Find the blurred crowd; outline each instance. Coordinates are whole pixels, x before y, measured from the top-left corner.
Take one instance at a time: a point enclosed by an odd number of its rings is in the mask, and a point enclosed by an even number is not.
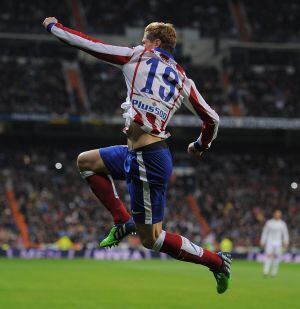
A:
[[[173,23],[179,28],[191,28],[199,31],[201,37],[221,37],[238,38],[237,20],[244,23],[250,34],[250,38],[255,41],[288,42],[299,42],[299,2],[295,0],[290,0],[278,2],[274,6],[274,1],[270,0],[264,1],[262,10],[262,3],[258,1],[244,0],[233,0],[229,1],[217,0],[204,0],[200,1],[194,0],[187,1],[171,0],[153,0],[149,1],[129,0],[125,1],[117,0],[113,1],[105,0],[100,1],[94,0],[78,0],[74,1],[66,0],[61,1],[57,0],[48,1],[34,0],[27,2],[13,0],[1,3],[0,22],[0,32],[33,33],[39,33],[43,31],[40,26],[41,21],[47,16],[55,16],[67,25],[71,25],[73,20],[80,17],[89,32],[94,33],[122,34],[127,27],[142,27],[154,20],[165,21]],[[234,13],[236,9],[240,16]]]
[[[11,247],[18,247],[22,246],[20,235],[14,221],[11,209],[6,198],[6,187],[12,183],[19,210],[23,215],[27,224],[31,243],[37,245],[54,244],[62,237],[67,236],[77,248],[97,246],[99,240],[103,238],[113,224],[111,216],[94,196],[85,181],[81,179],[75,164],[75,153],[54,151],[50,149],[40,150],[32,151],[4,152],[0,154],[0,188],[1,192],[0,211],[0,246],[7,245]],[[167,223],[171,230],[186,233],[199,239],[200,229],[198,222],[191,214],[185,200],[186,192],[181,184],[188,183],[173,179],[168,192],[168,203],[174,205],[166,210]],[[126,190],[125,183],[117,182],[118,192],[129,209],[129,197]]]
[[[300,92],[297,81],[300,77],[300,73],[298,67],[282,68],[269,68],[250,66],[236,66],[228,62],[221,71],[213,67],[194,66],[185,59],[183,64],[189,77],[194,80],[199,90],[208,103],[222,116],[236,116],[241,117],[245,116],[268,117],[300,117],[300,106],[299,102]],[[0,113],[28,113],[65,115],[89,113],[88,111],[71,107],[72,98],[67,89],[66,80],[61,61],[50,58],[44,58],[18,57],[13,59],[8,57],[1,57],[0,62],[2,70],[0,89]],[[81,76],[90,106],[89,110],[98,117],[105,115],[120,115],[122,111],[120,107],[121,103],[125,101],[126,95],[126,88],[123,76],[119,70],[104,63],[99,62],[91,64],[80,61],[79,66]],[[187,109],[182,108],[176,114],[190,113]]]
[[[74,13],[89,33],[123,34],[127,26],[143,28],[149,21],[160,20],[174,23],[177,28],[191,28],[198,31],[201,37],[238,39],[239,34],[229,4],[240,5],[245,14],[243,21],[247,23],[250,40],[270,42],[299,42],[299,2],[295,0],[276,2],[270,0],[264,1],[264,10],[261,2],[246,0],[235,1],[207,0],[178,1],[164,0],[137,1],[55,0],[46,2],[38,0],[28,2],[12,0],[1,3],[0,22],[1,43],[0,48],[0,114],[21,113],[47,115],[68,115],[92,113],[97,116],[121,114],[120,106],[126,96],[126,89],[121,71],[102,62],[88,62],[70,48],[47,41],[32,40],[27,34],[46,34],[40,23],[47,16],[55,16],[67,26],[74,26]],[[165,228],[183,235],[198,243],[216,243],[229,238],[235,246],[257,246],[262,226],[276,208],[280,208],[290,231],[292,247],[300,248],[300,190],[291,188],[292,181],[299,182],[300,170],[299,160],[296,155],[240,154],[213,154],[207,153],[200,162],[188,162],[182,157],[175,159],[175,165],[181,170],[174,172],[168,189],[165,216]],[[6,188],[13,186],[20,213],[25,217],[31,242],[36,245],[55,244],[64,237],[68,238],[75,247],[95,247],[112,225],[111,217],[94,196],[87,185],[80,177],[76,168],[76,152],[63,149],[40,148],[36,146],[26,150],[0,149],[0,247],[21,247],[22,243],[19,231],[6,197]],[[298,85],[300,78],[300,62],[296,49],[270,56],[270,51],[263,49],[260,55],[250,49],[224,58],[222,65],[217,67],[193,65],[188,58],[175,57],[194,81],[206,101],[222,116],[290,117],[300,118],[300,91]],[[88,108],[79,109],[76,94],[70,90],[64,67],[66,60],[75,62],[89,104]],[[192,194],[196,199],[203,217],[211,228],[211,232],[207,234],[188,205],[187,194]],[[119,194],[129,208],[129,198],[124,183],[117,183]],[[7,33],[20,33],[26,36],[10,37]],[[177,114],[190,113],[183,107]],[[166,11],[171,18],[165,19]],[[259,61],[252,61],[257,56]]]
[[[261,231],[265,220],[270,219],[275,209],[281,209],[285,220],[289,228],[292,246],[300,247],[300,191],[291,187],[292,182],[299,182],[300,167],[297,155],[290,155],[246,154],[242,155],[238,154],[214,155],[207,153],[201,164],[197,165],[197,175],[199,175],[199,185],[195,193],[198,198],[199,205],[208,221],[218,240],[227,237],[234,241],[235,246],[249,246],[258,245]]]
[[[119,105],[125,101],[127,94],[127,90],[124,79],[120,70],[101,62],[97,62],[96,64],[90,64],[81,62],[81,70],[82,76],[86,86],[88,98],[90,103],[91,108],[91,112],[99,116],[103,115],[114,115],[123,113]]]
[[[209,242],[214,243],[228,237],[233,243],[235,248],[243,246],[250,247],[259,245],[259,237],[265,220],[270,218],[274,209],[281,208],[291,236],[291,247],[300,247],[300,193],[299,189],[292,189],[290,183],[299,179],[300,165],[295,156],[241,155],[213,155],[207,154],[200,163],[196,161],[188,167],[185,160],[175,160],[175,169],[168,188],[167,205],[165,212],[165,228],[173,232],[179,233],[198,243]],[[93,195],[88,186],[79,176],[75,163],[75,153],[65,150],[37,149],[28,151],[1,152],[0,157],[0,244],[15,247],[21,246],[21,239],[6,198],[5,185],[12,183],[19,209],[25,218],[28,228],[31,242],[36,245],[55,244],[62,236],[67,236],[76,248],[95,247],[108,231],[113,223],[109,214]],[[201,212],[211,229],[209,236],[189,206],[186,198],[187,194],[193,194]],[[124,183],[117,182],[118,192],[127,207],[129,207],[129,198]]]
[[[216,108],[221,115],[242,116],[269,117],[290,117],[295,118],[300,117],[300,105],[298,99],[300,94],[299,87],[296,86],[300,76],[299,67],[278,67],[248,66],[240,67],[228,64],[224,69],[221,75],[223,89],[222,90],[225,100],[219,103]],[[212,103],[218,103],[218,92],[212,91]]]
[[[42,114],[51,113],[60,115],[66,113],[70,113],[70,106],[60,60],[47,59],[47,60],[36,58],[6,58],[2,58],[1,65],[0,108],[0,113],[37,113]]]
[[[29,4],[14,0],[5,2],[1,5],[0,22],[0,32],[31,33],[41,33],[43,30],[40,25],[42,20],[48,16],[55,16],[66,25],[71,25],[72,19],[74,12],[74,2],[78,3],[76,14],[79,15],[86,25],[88,32],[93,33],[123,34],[127,27],[142,27],[154,20],[163,20],[174,23],[177,27],[182,28],[186,27],[195,29],[200,31],[201,36],[212,36],[217,35],[230,36],[237,35],[229,11],[228,3],[225,1],[212,1],[206,0],[201,2],[194,0],[188,2],[164,0],[162,1],[155,0],[147,1],[131,0],[123,1],[119,0],[113,1],[104,0],[100,1],[94,0],[85,0],[71,1],[67,0],[46,2],[38,0],[32,0]],[[169,17],[165,18],[167,12]]]
[[[245,6],[249,24],[251,28],[251,32],[252,40],[256,41],[271,42],[299,42],[300,26],[298,21],[300,16],[300,3],[296,0],[278,1],[275,3],[271,0],[266,0],[262,2],[247,0],[242,0]]]
[[[203,36],[210,37],[237,37],[237,32],[233,22],[231,4],[244,6],[252,38],[257,41],[294,42],[298,39],[299,26],[297,20],[300,11],[298,1],[290,0],[273,5],[273,1],[264,1],[264,10],[260,10],[261,3],[246,0],[236,1],[181,1],[159,0],[143,1],[134,0],[124,1],[99,1],[95,0],[57,1],[47,2],[35,0],[26,3],[19,1],[7,1],[2,3],[0,15],[0,34],[8,32],[46,34],[40,23],[45,16],[55,16],[67,25],[74,26],[74,16],[76,9],[88,33],[99,33],[122,34],[126,26],[141,27],[153,20],[165,20],[166,11],[172,19],[166,21],[173,22],[177,28],[194,28]],[[52,44],[46,41],[35,41],[2,39],[0,63],[2,73],[0,79],[0,113],[29,113],[65,115],[91,113],[97,116],[121,114],[120,105],[126,98],[126,90],[123,78],[118,70],[102,62],[90,63],[80,60],[76,51],[61,44]],[[279,53],[276,57],[277,65],[264,58],[263,65],[248,64],[246,58],[262,58],[255,52],[243,51],[244,56],[234,56],[224,59],[222,67],[192,65],[188,58],[182,58],[179,51],[175,57],[194,81],[207,102],[222,116],[300,117],[299,90],[298,84],[300,63],[296,54],[291,55]],[[67,90],[66,74],[62,68],[62,62],[67,60],[76,62],[80,69],[80,73],[90,106],[84,109],[76,108],[87,104],[72,104],[77,95]],[[184,108],[177,113],[187,113]],[[286,59],[284,66],[280,59]]]
[[[44,31],[41,27],[41,22],[48,16],[55,16],[61,20],[64,20],[65,24],[70,24],[71,18],[71,12],[70,7],[68,1],[54,0],[48,1],[36,0],[32,0],[28,2],[14,0],[10,1],[1,1],[0,24],[0,32],[28,33],[40,33]]]
[[[206,0],[202,1],[192,0],[187,2],[175,0],[166,0],[162,1],[154,0],[148,1],[130,0],[125,2],[118,0],[112,3],[108,1],[86,0],[82,1],[86,17],[89,22],[87,26],[89,31],[93,33],[110,33],[119,34],[124,33],[125,26],[134,27],[143,27],[153,21],[160,21],[171,22],[179,28],[191,28],[199,31],[200,35],[204,37],[213,37],[216,35],[230,37],[235,36],[236,32],[231,17],[227,1],[214,1]],[[99,19],[99,12],[105,12]],[[168,17],[166,19],[166,12]]]

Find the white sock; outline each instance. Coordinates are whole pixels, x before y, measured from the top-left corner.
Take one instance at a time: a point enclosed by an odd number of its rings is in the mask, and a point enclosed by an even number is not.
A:
[[[280,261],[280,257],[275,257],[273,260],[271,274],[272,276],[276,276],[277,275]]]
[[[268,275],[269,273],[272,261],[272,258],[266,255],[264,260],[263,273],[264,275]]]
[[[93,171],[89,171],[87,170],[85,171],[80,171],[80,174],[83,179],[87,179],[86,178],[95,174]]]
[[[163,229],[162,231],[154,244],[152,250],[158,252],[159,252],[163,244],[165,237],[166,233]]]

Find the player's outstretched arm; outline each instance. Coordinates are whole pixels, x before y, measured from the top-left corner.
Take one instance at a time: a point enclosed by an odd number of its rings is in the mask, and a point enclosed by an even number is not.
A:
[[[196,141],[189,144],[188,149],[188,153],[200,156],[203,152],[209,148],[213,140],[216,138],[218,129],[219,121],[219,116],[206,102],[197,89],[194,83],[191,79],[187,79],[184,85],[183,90],[183,94],[185,98],[184,103],[187,107],[191,111],[202,120],[201,133],[199,137]]]
[[[69,45],[77,48],[83,51],[88,53],[97,58],[104,61],[117,66],[121,66],[127,63],[131,58],[133,54],[133,49],[128,47],[124,47],[107,44],[97,39],[91,37],[78,31],[65,27],[54,17],[47,17],[43,22],[43,26],[52,34],[65,43]]]

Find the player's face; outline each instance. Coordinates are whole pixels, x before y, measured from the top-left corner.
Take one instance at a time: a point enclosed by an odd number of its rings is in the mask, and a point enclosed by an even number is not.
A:
[[[147,37],[147,33],[145,33],[142,41],[142,44],[145,48],[149,49],[153,49],[160,46],[161,44],[161,40],[157,39],[153,40],[155,41],[150,41]]]
[[[281,211],[278,210],[274,212],[274,219],[279,220],[282,218],[282,214]]]

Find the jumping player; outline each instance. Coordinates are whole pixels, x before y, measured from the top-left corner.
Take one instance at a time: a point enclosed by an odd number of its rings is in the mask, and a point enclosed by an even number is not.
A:
[[[200,117],[203,123],[200,136],[196,141],[189,144],[187,152],[198,157],[209,148],[217,133],[219,118],[213,109],[207,104],[198,91],[193,81],[187,77],[183,69],[174,59],[172,53],[176,44],[176,33],[172,24],[157,22],[150,23],[145,29],[142,44],[133,48],[110,45],[79,32],[65,27],[53,17],[49,17],[44,20],[43,25],[49,32],[68,45],[75,47],[121,69],[125,78],[127,89],[127,100],[121,106],[124,110],[125,126],[124,131],[127,136],[127,145],[106,147],[81,153],[78,157],[78,167],[82,176],[89,184],[94,193],[112,215],[115,223],[107,237],[100,243],[100,247],[110,247],[118,244],[123,238],[137,230],[143,244],[146,248],[165,253],[178,260],[200,264],[207,266],[213,273],[217,282],[217,293],[224,293],[228,287],[230,276],[231,258],[230,254],[221,252],[217,254],[202,248],[182,236],[162,230],[162,222],[164,214],[166,188],[172,171],[172,158],[165,140],[169,135],[165,128],[176,111],[183,102],[196,116]],[[131,216],[127,211],[118,196],[112,179],[126,180],[131,200]]]
[[[268,276],[271,269],[271,276],[274,277],[277,275],[283,247],[286,249],[289,243],[289,236],[287,227],[286,223],[282,219],[282,213],[280,210],[276,210],[273,215],[273,219],[268,220],[265,224],[263,230],[261,237],[261,245],[265,250],[265,257],[263,269],[263,275]]]

